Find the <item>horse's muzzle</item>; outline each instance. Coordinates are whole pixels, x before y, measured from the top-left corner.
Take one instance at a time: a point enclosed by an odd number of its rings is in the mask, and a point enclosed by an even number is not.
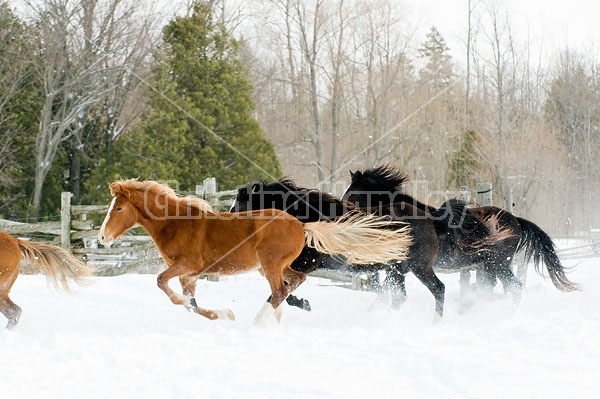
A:
[[[113,238],[109,238],[101,231],[98,236],[98,240],[102,245],[106,246],[110,246],[114,241],[114,239]]]

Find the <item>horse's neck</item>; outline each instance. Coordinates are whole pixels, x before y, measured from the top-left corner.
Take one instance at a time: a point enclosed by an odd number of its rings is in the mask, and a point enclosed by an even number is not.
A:
[[[394,198],[394,202],[403,202],[408,203],[414,206],[423,211],[430,212],[432,212],[436,210],[436,208],[421,202],[411,196],[401,193],[397,193]]]
[[[288,198],[285,211],[304,222],[315,222],[323,219],[321,212],[321,207],[317,204],[316,206],[310,193],[306,192],[299,192],[294,195],[286,197]]]
[[[348,211],[341,201],[325,201],[319,193],[310,192],[300,192],[293,196],[288,196],[287,204],[284,210],[304,222],[314,222],[322,220],[329,220],[338,218]]]
[[[138,218],[138,224],[145,229],[155,242],[160,241],[162,236],[161,232],[168,227],[180,220],[186,218],[193,218],[202,221],[204,212],[199,212],[197,208],[193,208],[193,213],[189,213],[192,209],[180,202],[168,203],[166,208],[159,208],[155,206],[150,206],[155,203],[151,200],[146,202],[140,201],[136,202],[136,207],[139,213]]]
[[[353,209],[353,207],[349,208],[349,204],[342,201],[333,201],[329,202],[322,202],[323,212],[328,219],[336,219],[340,217],[349,211]]]
[[[409,204],[425,212],[432,212],[436,211],[436,208],[428,205],[421,202],[409,195],[399,192],[391,192],[384,194],[376,193],[370,196],[370,207],[374,206],[389,205],[395,203],[404,203]]]

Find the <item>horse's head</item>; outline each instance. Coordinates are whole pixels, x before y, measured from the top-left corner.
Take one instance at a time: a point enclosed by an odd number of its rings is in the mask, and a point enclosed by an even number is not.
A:
[[[247,185],[238,188],[235,200],[229,212],[241,212],[246,211],[272,208],[282,210],[287,210],[288,206],[295,201],[297,197],[295,193],[296,187],[294,183],[288,179],[281,179],[281,180],[269,183],[261,181],[256,182],[252,182]]]
[[[351,180],[350,184],[342,195],[341,199],[347,201],[360,207],[365,207],[369,202],[370,193],[378,189],[377,188],[374,182],[363,174],[363,172],[359,171],[354,172],[350,171]]]
[[[395,196],[399,194],[403,194],[402,187],[408,180],[408,176],[400,170],[387,165],[367,169],[363,171],[350,172],[351,178],[351,183],[341,198],[360,207],[368,207],[392,203],[395,201]]]
[[[256,194],[260,192],[263,184],[262,182],[252,182],[244,186],[238,187],[235,199],[229,211],[232,212],[242,212],[251,210],[258,209],[258,203],[253,199],[256,198]]]
[[[110,245],[127,230],[137,225],[138,217],[138,212],[130,199],[132,193],[120,182],[110,183],[110,190],[113,197],[102,225],[99,234],[99,240],[102,245]]]

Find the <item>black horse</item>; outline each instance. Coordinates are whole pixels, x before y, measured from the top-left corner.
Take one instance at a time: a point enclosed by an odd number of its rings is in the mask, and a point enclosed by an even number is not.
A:
[[[409,252],[409,259],[390,265],[375,264],[366,268],[372,270],[386,270],[388,275],[386,280],[392,281],[391,287],[402,295],[393,296],[394,306],[399,306],[406,298],[404,283],[404,275],[410,271],[428,288],[436,299],[436,314],[442,317],[445,287],[435,274],[433,269],[440,247],[439,235],[446,237],[462,252],[478,252],[480,243],[504,238],[490,233],[488,226],[466,212],[464,204],[457,203],[442,209],[423,210],[408,202],[400,202],[363,210],[383,216],[388,215],[394,220],[409,223],[412,232],[413,240]],[[352,204],[320,191],[299,187],[288,178],[273,183],[255,182],[239,188],[231,211],[235,212],[256,209],[276,208],[287,212],[304,222],[310,222],[320,220],[334,220],[357,208]],[[321,268],[352,270],[358,273],[366,272],[365,266],[349,266],[305,246],[302,254],[292,263],[292,268],[307,274]],[[291,304],[303,302],[290,295]],[[462,225],[470,227],[464,229]]]
[[[549,236],[535,224],[525,219],[515,216],[500,208],[492,206],[470,208],[469,211],[480,220],[487,220],[491,217],[496,219],[501,231],[511,231],[506,239],[493,242],[489,241],[482,246],[480,251],[468,252],[458,250],[451,239],[440,239],[441,249],[435,267],[440,270],[465,272],[469,266],[474,267],[481,271],[478,281],[490,290],[496,283],[496,279],[501,281],[505,290],[511,293],[516,303],[520,300],[523,285],[514,275],[511,269],[511,262],[519,252],[524,251],[525,262],[529,262],[533,256],[536,271],[541,274],[541,263],[545,264],[549,275],[555,286],[562,291],[571,291],[579,289],[577,285],[569,280],[557,255],[555,247]],[[380,206],[399,201],[414,201],[415,206],[429,212],[431,207],[414,200],[403,191],[403,186],[408,180],[408,176],[400,170],[389,166],[381,166],[351,173],[351,183],[342,197],[358,206],[369,204]],[[461,277],[461,284],[468,283],[471,274],[467,271]]]

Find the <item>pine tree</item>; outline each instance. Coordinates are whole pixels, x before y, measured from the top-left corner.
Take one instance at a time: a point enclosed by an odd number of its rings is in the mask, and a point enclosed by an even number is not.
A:
[[[455,187],[464,186],[475,187],[478,177],[478,172],[480,171],[482,155],[481,154],[482,138],[475,130],[468,130],[462,137],[458,145],[458,149],[452,153],[448,160],[448,168],[446,176],[446,183],[448,187]]]
[[[220,189],[229,189],[252,180],[263,178],[279,178],[281,171],[272,144],[265,138],[252,114],[254,104],[251,97],[253,89],[249,81],[248,72],[239,55],[239,43],[229,36],[224,26],[213,18],[210,2],[196,1],[189,16],[175,18],[163,30],[163,46],[157,53],[149,104],[150,108],[139,127],[121,139],[113,146],[112,161],[113,166],[106,176],[108,180],[120,177],[136,177],[163,180],[177,180],[182,190],[191,190],[207,177],[216,177]]]
[[[27,25],[16,16],[8,3],[0,0],[0,218],[22,219],[29,215],[30,195],[33,185],[34,163],[32,157],[35,147],[35,134],[38,122],[37,117],[40,111],[38,87],[32,78],[31,59],[35,56],[31,41],[31,33]]]
[[[441,90],[451,83],[453,76],[453,68],[448,47],[443,37],[433,25],[426,36],[426,40],[418,51],[420,56],[426,60],[426,65],[420,70],[419,74],[421,81],[425,83],[431,90]]]

